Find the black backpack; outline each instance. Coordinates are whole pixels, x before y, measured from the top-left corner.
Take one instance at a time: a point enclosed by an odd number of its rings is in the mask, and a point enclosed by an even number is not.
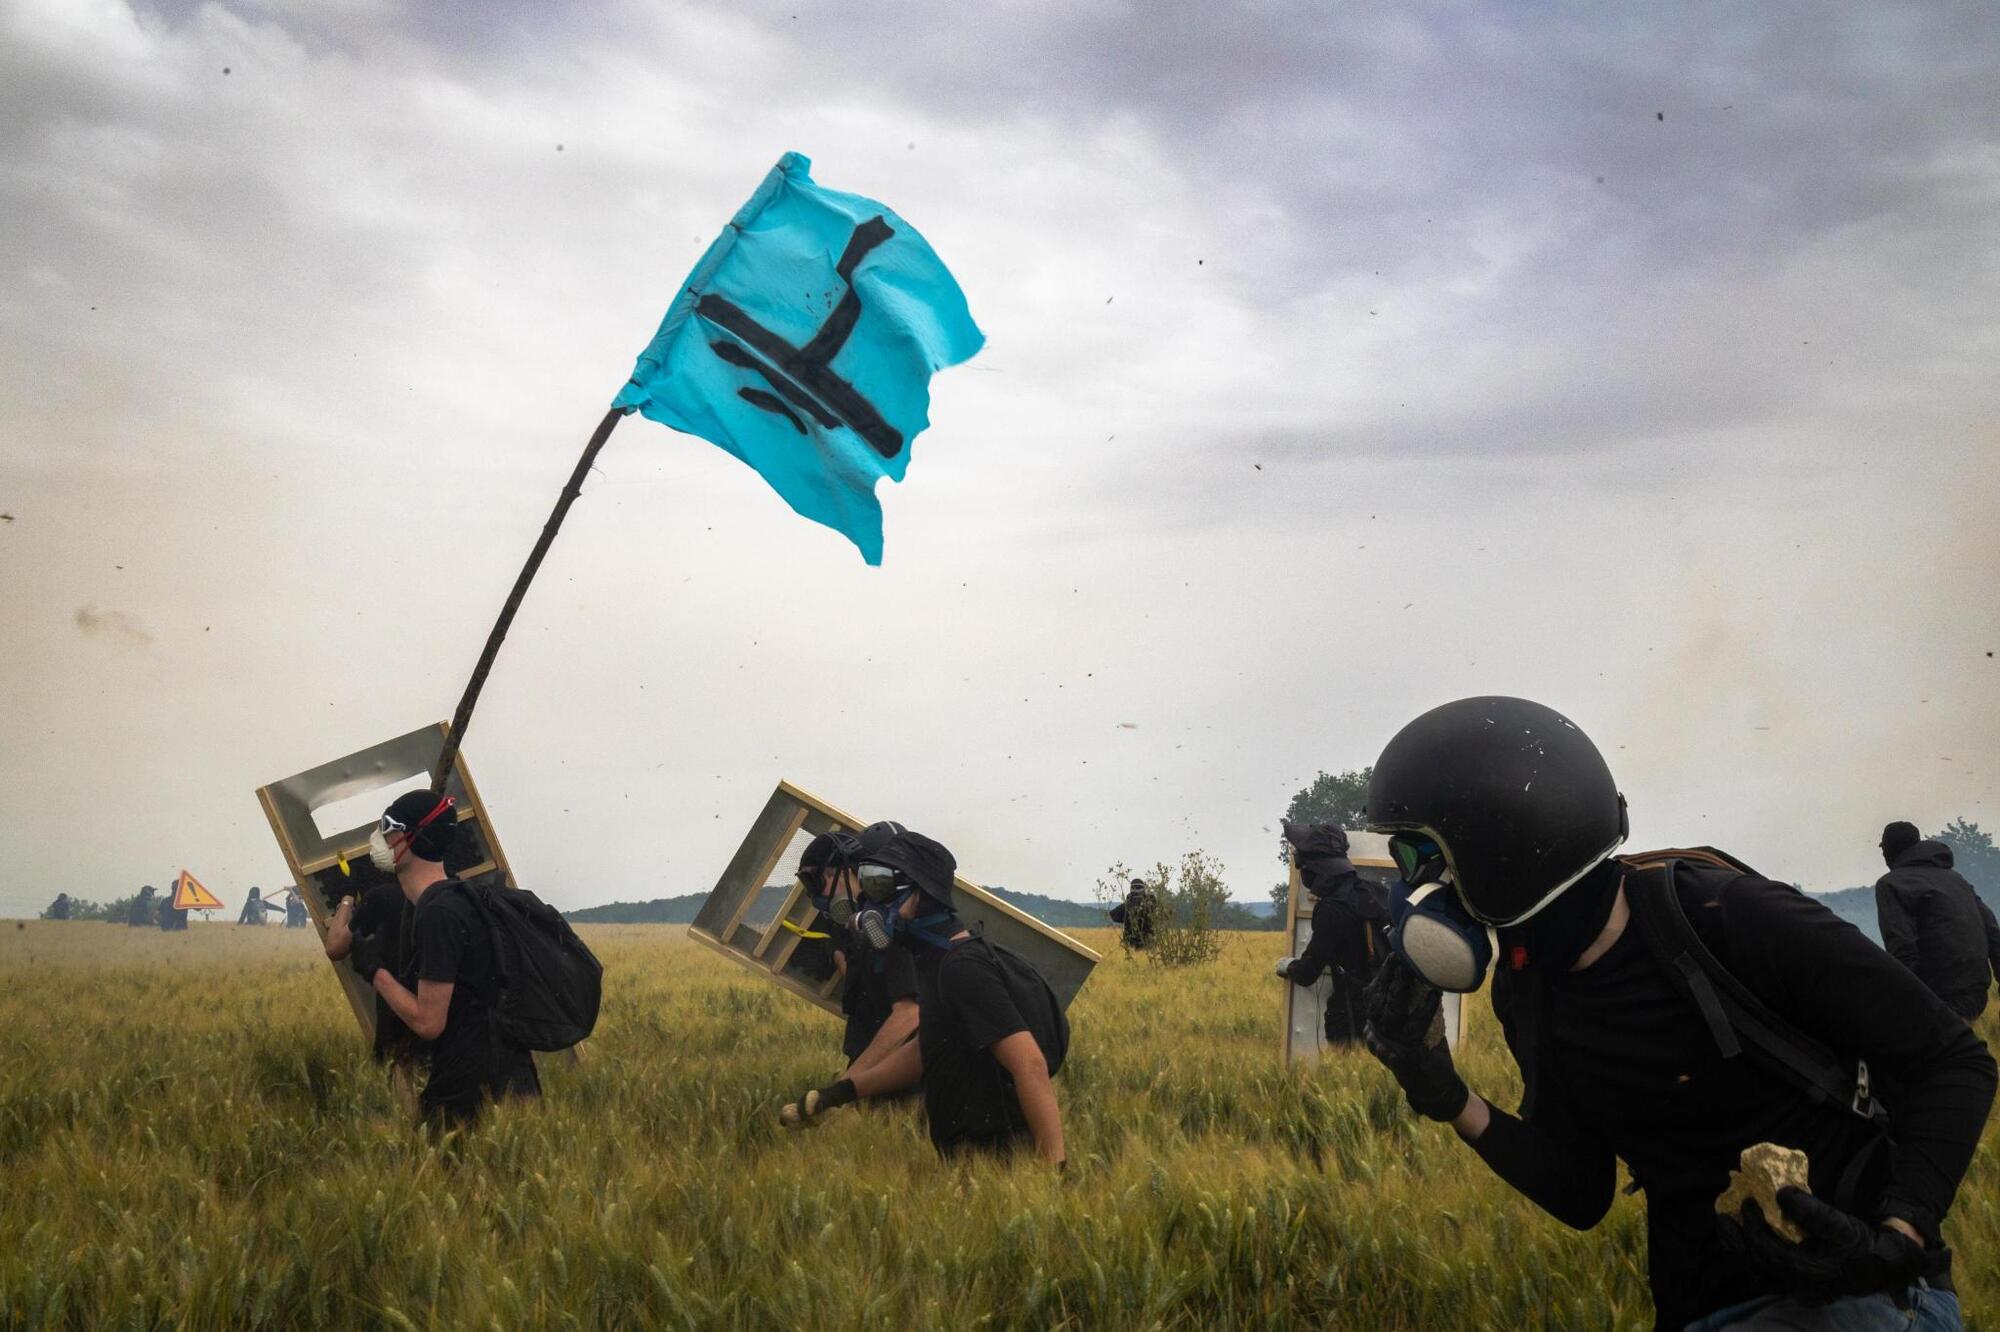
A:
[[[1880,1128],[1887,1128],[1887,1108],[1874,1096],[1866,1061],[1845,1057],[1771,1011],[1712,954],[1688,918],[1674,871],[1685,862],[1754,876],[1756,872],[1724,853],[1703,846],[1620,858],[1629,868],[1625,881],[1627,900],[1644,940],[1676,986],[1696,1005],[1725,1059],[1748,1053],[1806,1094],[1815,1103],[1839,1107]]]
[[[499,1037],[510,1045],[528,1050],[557,1051],[572,1047],[591,1035],[600,1008],[602,965],[561,914],[531,893],[486,882],[459,882],[486,924],[494,958],[493,992],[488,998]]]

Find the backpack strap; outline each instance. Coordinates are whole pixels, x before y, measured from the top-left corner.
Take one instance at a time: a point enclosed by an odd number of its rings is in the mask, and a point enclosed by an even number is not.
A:
[[[512,981],[507,969],[506,951],[503,946],[501,926],[494,919],[480,892],[469,882],[453,876],[441,882],[457,888],[472,907],[475,915],[484,928],[489,956],[490,973],[483,991],[474,988],[471,992],[488,1014],[497,1016],[503,1006],[505,994]]]
[[[1871,1123],[1886,1127],[1886,1111],[1873,1098],[1865,1062],[1853,1070],[1832,1050],[1773,1012],[1717,959],[1687,918],[1675,872],[1680,856],[1670,858],[1637,857],[1625,876],[1626,897],[1645,944],[1671,980],[1696,1006],[1725,1060],[1749,1053],[1802,1090],[1815,1103],[1838,1106]],[[1744,872],[1738,863],[1713,852],[1715,859],[1702,856],[1701,862]]]
[[[926,916],[914,917],[903,924],[902,930],[942,950],[949,951],[956,946],[953,940],[938,929],[954,918],[954,913],[947,911]]]

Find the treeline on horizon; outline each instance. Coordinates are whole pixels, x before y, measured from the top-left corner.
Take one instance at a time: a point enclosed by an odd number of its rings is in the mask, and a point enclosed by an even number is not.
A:
[[[1335,773],[1321,772],[1294,795],[1283,814],[1286,820],[1305,823],[1330,822],[1349,830],[1365,825],[1365,798],[1371,767]],[[1960,816],[1926,836],[1952,848],[1956,869],[1996,911],[2000,913],[2000,846],[1978,824]],[[620,901],[563,912],[566,918],[575,923],[632,924],[690,924],[707,893],[697,892],[642,901]],[[1106,881],[1099,881],[1096,901],[1079,901],[992,885],[990,892],[1049,925],[1059,928],[1088,928],[1109,926]],[[1209,925],[1222,930],[1281,931],[1286,912],[1287,882],[1283,876],[1268,891],[1269,901],[1252,903],[1234,899],[1209,908]],[[1873,883],[1816,894],[1823,904],[1879,941]],[[71,898],[71,918],[125,921],[137,892],[105,902]],[[1279,838],[1275,850],[1280,868],[1287,859],[1284,844]],[[1782,874],[1783,866],[1756,866],[1761,871]]]

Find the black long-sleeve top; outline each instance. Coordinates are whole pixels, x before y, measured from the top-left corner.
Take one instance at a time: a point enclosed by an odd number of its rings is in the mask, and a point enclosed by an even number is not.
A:
[[[1376,923],[1359,915],[1345,900],[1330,894],[1317,898],[1311,915],[1312,933],[1305,950],[1293,964],[1289,976],[1301,986],[1314,984],[1325,970],[1332,969],[1353,984],[1366,984],[1385,945],[1379,938]]]
[[[1954,871],[1952,849],[1937,840],[1925,840],[1907,848],[1875,886],[1879,925],[1885,949],[1964,1017],[1971,1020],[1984,1010],[1993,980],[2000,972],[2000,923],[1969,882]]]
[[[1832,1200],[1847,1168],[1876,1135],[1846,1109],[1818,1105],[1746,1054],[1725,1061],[1696,1009],[1671,983],[1632,925],[1616,944],[1590,968],[1548,977],[1535,1059],[1538,1091],[1527,1121],[1496,1109],[1474,1149],[1502,1178],[1565,1224],[1585,1230],[1602,1218],[1614,1197],[1616,1159],[1624,1159],[1648,1203],[1649,1273],[1659,1328],[1673,1328],[1721,1306],[1769,1293],[1716,1242],[1712,1205],[1744,1147],[1769,1140],[1806,1151],[1814,1194]],[[1856,1208],[1873,1219],[1895,1213],[1934,1233],[1975,1150],[1996,1090],[1995,1061],[1971,1029],[1908,972],[1851,926],[1799,891],[1764,879],[1681,866],[1680,881],[1707,876],[1714,905],[1689,916],[1723,965],[1778,1015],[1846,1056],[1865,1059],[1878,1086],[1888,1085],[1895,1146],[1861,1170]],[[1518,1060],[1522,1030],[1507,989],[1496,985],[1494,1005]]]

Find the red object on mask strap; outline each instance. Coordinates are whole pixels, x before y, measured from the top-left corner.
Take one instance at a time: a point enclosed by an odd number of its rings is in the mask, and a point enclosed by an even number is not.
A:
[[[397,834],[403,839],[401,848],[397,850],[395,859],[398,865],[413,846],[414,837],[446,811],[455,807],[455,798],[447,795],[442,797],[429,813],[408,831]]]
[[[1525,945],[1517,944],[1511,948],[1509,960],[1511,969],[1518,972],[1526,967],[1528,960],[1528,952]]]

